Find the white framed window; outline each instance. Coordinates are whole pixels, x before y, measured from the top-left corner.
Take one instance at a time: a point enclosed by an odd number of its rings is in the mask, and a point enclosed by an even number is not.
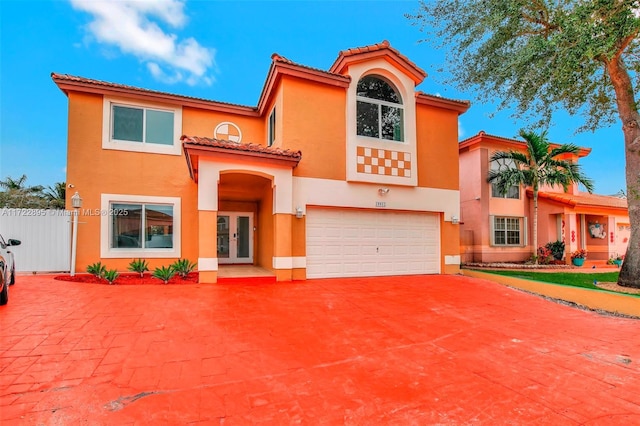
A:
[[[357,87],[356,99],[357,119],[357,135],[380,139],[400,142],[404,141],[404,111],[402,99],[399,93],[392,84],[382,77],[374,75],[367,75],[359,80]]]
[[[180,257],[181,248],[180,231],[181,201],[179,197],[159,197],[113,194],[101,194],[101,257],[110,258],[135,257],[160,258]]]
[[[490,216],[490,227],[491,245],[496,246],[526,246],[526,218],[522,217],[494,216]]]
[[[103,149],[109,149],[179,155],[181,154],[181,145],[180,141],[182,122],[182,108],[130,102],[122,100],[105,98],[103,106]]]
[[[520,185],[513,185],[508,188],[506,193],[502,193],[499,191],[496,183],[492,181],[491,186],[491,197],[497,198],[520,199]],[[490,165],[492,171],[501,171],[511,169],[515,169],[515,163],[510,159],[501,159],[492,161]]]
[[[272,146],[275,141],[276,137],[276,110],[275,105],[269,117],[268,126],[268,141],[267,146]]]

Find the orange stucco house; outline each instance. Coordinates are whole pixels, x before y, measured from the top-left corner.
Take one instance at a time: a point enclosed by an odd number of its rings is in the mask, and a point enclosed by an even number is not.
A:
[[[500,194],[487,180],[489,169],[500,165],[490,163],[490,157],[497,151],[526,151],[525,142],[480,132],[472,137],[461,141],[459,145],[460,160],[461,244],[461,259],[463,263],[520,262],[530,259],[534,250],[532,246],[533,204],[531,189],[514,186],[505,194]],[[626,198],[582,193],[576,184],[569,187],[567,193],[560,187],[543,187],[538,192],[538,243],[541,247],[550,242],[565,241],[565,259],[570,262],[570,253],[579,249],[586,249],[590,260],[606,260],[626,253],[630,230]],[[579,154],[572,161],[576,162],[590,153],[591,149],[581,148]]]
[[[458,272],[460,263],[457,117],[468,109],[469,102],[441,98],[415,91],[427,74],[386,42],[342,51],[328,70],[309,68],[275,54],[257,106],[245,106],[154,91],[63,74],[52,74],[52,79],[68,98],[68,152],[67,183],[83,198],[78,236],[77,271],[83,271],[88,264],[100,261],[123,272],[133,258],[146,258],[152,267],[168,264],[181,257],[197,262],[201,282],[216,282],[219,269],[228,264],[260,265],[281,280],[315,278]]]

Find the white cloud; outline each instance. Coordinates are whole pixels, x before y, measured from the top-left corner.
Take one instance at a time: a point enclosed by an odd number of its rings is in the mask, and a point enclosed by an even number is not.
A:
[[[133,55],[145,62],[151,74],[158,80],[172,83],[184,81],[191,85],[202,83],[209,85],[213,82],[213,78],[207,75],[207,71],[214,65],[215,50],[201,46],[193,37],[180,40],[176,34],[164,30],[161,25],[179,29],[187,23],[183,0],[70,0],[73,7],[91,14],[93,19],[87,26],[89,33],[100,43],[115,46],[124,53]],[[160,66],[169,70],[166,73]]]
[[[464,137],[465,133],[465,131],[459,119],[458,121],[458,139],[460,140]]]

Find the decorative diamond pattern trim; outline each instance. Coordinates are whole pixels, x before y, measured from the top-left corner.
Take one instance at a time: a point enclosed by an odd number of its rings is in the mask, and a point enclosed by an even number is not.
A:
[[[371,148],[357,146],[357,172],[360,173],[399,177],[411,177],[411,154],[407,152],[395,151]]]

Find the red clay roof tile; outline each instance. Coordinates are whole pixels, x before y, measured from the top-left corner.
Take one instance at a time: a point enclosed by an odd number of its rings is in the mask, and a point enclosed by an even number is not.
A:
[[[259,154],[271,157],[281,157],[293,160],[300,160],[302,156],[301,151],[284,150],[279,148],[271,147],[253,143],[240,143],[212,138],[182,135],[181,139],[184,144],[194,145],[204,147],[220,148],[225,150],[236,151]]]
[[[459,142],[459,149],[461,149],[474,144],[482,142],[484,138],[489,139],[493,139],[498,141],[502,141],[513,145],[522,147],[526,146],[525,141],[506,137],[488,134],[482,130],[476,134]],[[579,147],[580,150],[578,156],[581,157],[585,157],[591,153],[592,149],[585,147]],[[560,146],[562,144],[551,142],[552,148]]]
[[[541,198],[547,199],[569,205],[583,207],[587,206],[617,208],[628,209],[627,200],[619,197],[594,194],[584,193],[575,194],[547,192],[539,192],[538,195]],[[532,190],[528,189],[527,194],[532,197]]]
[[[216,101],[208,99],[164,92],[127,85],[109,82],[66,74],[59,74],[52,71],[51,77],[58,85],[66,83],[87,87],[92,87],[123,91],[136,93],[144,95],[154,95],[176,99],[195,101],[213,105],[226,106],[249,111],[256,111],[257,108],[238,104]]]
[[[417,83],[421,82],[427,75],[426,72],[419,67],[407,57],[391,46],[388,40],[383,40],[382,42],[371,45],[353,48],[341,51],[329,70],[331,72],[339,72],[350,59],[355,56],[380,53],[382,55],[389,53],[397,59],[400,64],[406,67]]]
[[[274,62],[288,64],[297,67],[329,75],[334,77],[338,77],[344,80],[345,76],[344,75],[321,69],[301,64],[291,60],[277,53],[273,53],[271,57],[272,61]]]

